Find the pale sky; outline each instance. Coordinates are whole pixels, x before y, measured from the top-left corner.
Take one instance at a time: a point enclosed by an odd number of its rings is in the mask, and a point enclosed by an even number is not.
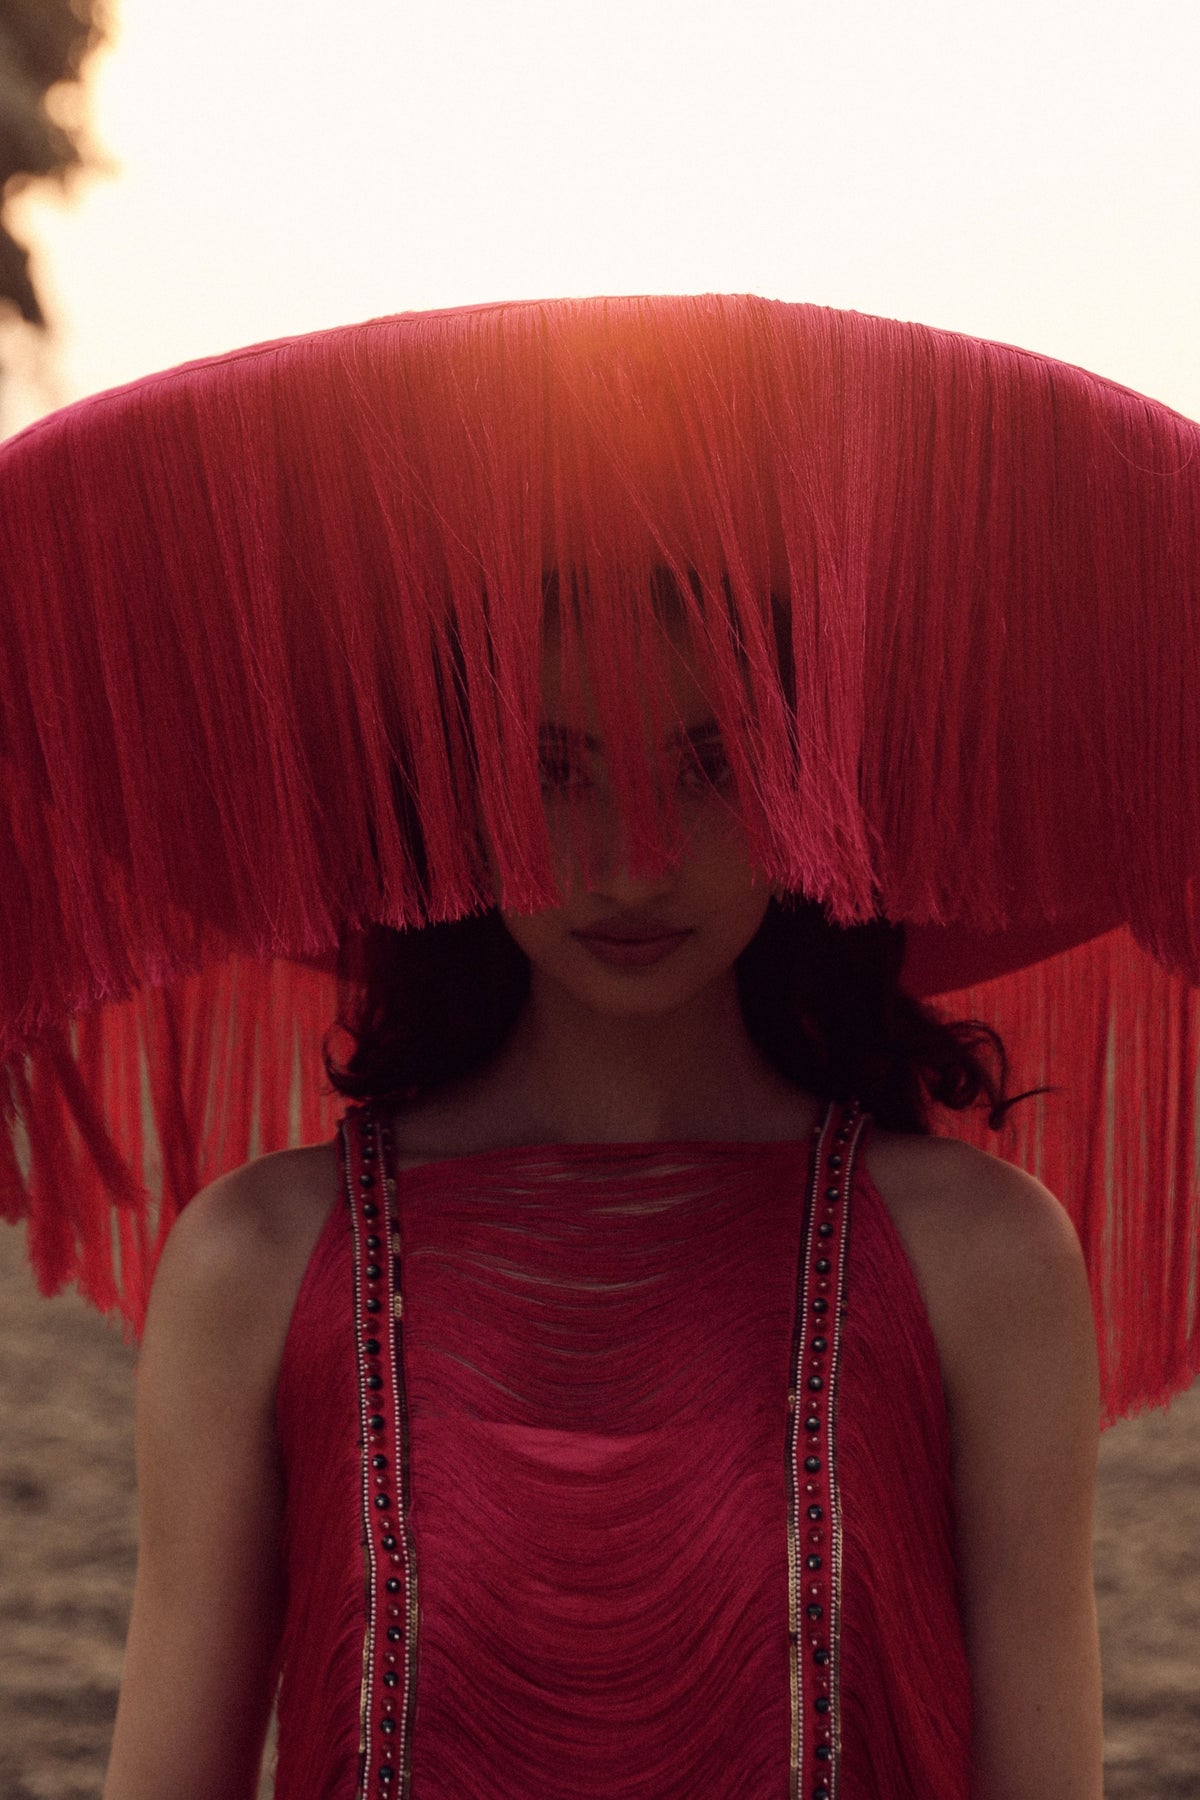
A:
[[[41,284],[58,324],[46,393],[12,384],[8,429],[53,405],[181,361],[247,343],[396,311],[499,299],[609,293],[735,291],[849,307],[1001,339],[1079,363],[1200,417],[1200,5],[1188,0],[704,0],[337,0],[116,0],[117,41],[92,64],[94,135],[116,167],[81,183],[69,203],[27,199],[21,216],[37,239]]]

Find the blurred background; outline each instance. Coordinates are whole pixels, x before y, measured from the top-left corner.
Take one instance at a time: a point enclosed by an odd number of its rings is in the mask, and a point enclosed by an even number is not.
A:
[[[492,300],[611,293],[738,291],[857,309],[1000,339],[1083,365],[1200,418],[1200,18],[1193,0],[1011,0],[1002,8],[972,0],[710,0],[700,9],[677,0],[338,0],[206,0],[0,0],[0,436],[71,400],[197,356],[389,312]],[[99,1793],[133,1570],[132,1351],[70,1295],[48,1303],[32,1292],[17,1232],[0,1228],[0,1791],[7,1800],[81,1800]],[[1117,1426],[1104,1438],[1097,1527],[1097,1585],[1105,1640],[1109,1800],[1195,1800],[1200,1788],[1200,1388],[1169,1410]]]
[[[908,1],[644,0],[339,0],[0,0],[0,128],[7,171],[64,166],[63,127],[94,165],[78,179],[5,190],[8,229],[33,249],[32,278],[54,332],[54,399],[72,398],[198,355],[387,312],[499,299],[635,292],[746,291],[879,313],[1017,343],[1089,367],[1197,416],[1200,406],[1197,68],[1200,24],[1193,0]],[[108,33],[86,61],[86,80],[45,89],[45,78],[79,65],[89,13]],[[43,402],[10,393],[12,423]]]

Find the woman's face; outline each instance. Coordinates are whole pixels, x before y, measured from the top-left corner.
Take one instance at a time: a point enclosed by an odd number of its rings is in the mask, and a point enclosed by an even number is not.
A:
[[[681,830],[674,859],[660,876],[635,876],[629,869],[625,835],[611,795],[602,746],[590,748],[571,734],[562,700],[556,635],[549,633],[543,665],[542,784],[561,904],[527,915],[500,909],[505,925],[531,962],[534,978],[554,983],[587,1007],[607,1016],[651,1016],[673,1011],[731,972],[733,963],[759,929],[771,894],[764,877],[752,868],[737,810],[731,775],[710,706],[679,627],[670,628],[664,671],[679,724],[667,734]],[[585,683],[585,729],[595,737],[595,715]],[[590,881],[578,852],[581,831],[589,847]]]

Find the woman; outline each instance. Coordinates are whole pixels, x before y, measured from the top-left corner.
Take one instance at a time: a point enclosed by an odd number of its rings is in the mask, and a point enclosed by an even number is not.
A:
[[[1194,485],[1154,471],[1192,430],[1056,364],[855,316],[712,295],[697,301],[562,302],[388,321],[199,366],[96,403],[12,455],[8,491],[34,511],[52,472],[75,508],[57,547],[6,520],[15,673],[7,675],[18,873],[60,952],[29,934],[22,1098],[45,1279],[72,1267],[70,1234],[36,1187],[54,1170],[92,1294],[115,1297],[91,1194],[118,1198],[127,1304],[137,1313],[143,1070],[148,1073],[166,1209],[196,1188],[197,1146],[287,1140],[288,1111],[313,1116],[293,1065],[301,979],[249,998],[217,958],[318,958],[340,940],[355,987],[352,1056],[329,1072],[352,1106],[335,1140],[252,1159],[191,1199],[163,1252],[145,1330],[139,1401],[142,1525],[138,1585],[107,1795],[250,1793],[279,1671],[279,1794],[519,1795],[1082,1796],[1100,1793],[1099,1678],[1087,1551],[1100,1383],[1083,1258],[1071,1222],[1032,1176],[932,1129],[935,1107],[1009,1109],[987,1029],[950,1024],[907,993],[1011,969],[1128,917],[1166,953],[1191,941],[1179,822],[1197,808],[1196,781],[1144,724],[1193,690],[1192,650],[1165,657]],[[1174,1383],[1194,1348],[1176,1315],[1180,1239],[1162,1226],[1132,1273],[1083,1203],[1103,1122],[1097,1100],[1042,1160],[1088,1148],[1072,1187],[1107,1325],[1143,1324],[1137,1355],[1104,1361],[1107,1407]],[[1024,1022],[1023,1053],[1109,1045],[1090,1094],[1138,1094],[1139,1118],[1112,1126],[1113,1204],[1135,1219],[1126,1143],[1157,1143],[1142,977],[1136,1016],[1115,988],[1014,987],[1074,1007],[1070,1033]],[[900,918],[950,926],[941,982],[909,980]],[[1142,601],[1116,689],[1103,655],[1135,568]],[[131,988],[147,996],[66,1040],[43,1023]],[[1126,946],[1102,939],[1087,969],[1138,969]],[[1122,844],[1135,796],[1144,865],[1131,871]],[[115,884],[101,905],[82,874],[92,858]],[[78,639],[64,659],[54,633],[71,605]],[[1157,1312],[1173,1333],[1138,1361]]]
[[[527,992],[500,1047],[482,1065],[382,1114],[390,1120],[404,1275],[431,1260],[454,1268],[454,1281],[400,1281],[412,1333],[433,1335],[410,1372],[411,1541],[390,1560],[420,1595],[412,1680],[401,1683],[366,1779],[410,1762],[413,1793],[783,1795],[789,1778],[785,1445],[788,1334],[809,1148],[828,1096],[790,1080],[754,1042],[739,997],[738,964],[762,931],[771,895],[748,855],[712,710],[677,616],[669,636],[670,712],[689,735],[674,759],[682,841],[659,875],[633,875],[600,752],[576,744],[562,696],[556,635],[545,655],[542,770],[561,904],[532,913],[502,912],[503,928],[528,964]],[[944,1381],[956,1532],[952,1562],[922,1573],[960,1581],[961,1642],[952,1591],[908,1601],[925,1620],[879,1617],[887,1654],[842,1640],[841,1793],[1080,1799],[1101,1794],[1100,1680],[1089,1548],[1099,1402],[1094,1334],[1084,1265],[1070,1221],[1039,1183],[998,1159],[943,1138],[873,1127],[860,1154],[887,1218],[916,1274]],[[357,1776],[362,1624],[349,1632],[350,1691],[338,1679],[333,1597],[303,1562],[317,1525],[286,1514],[320,1506],[297,1431],[313,1432],[312,1389],[280,1398],[307,1420],[275,1419],[281,1364],[319,1324],[314,1289],[296,1306],[318,1242],[349,1241],[334,1145],[269,1156],[224,1178],[189,1205],[169,1239],[150,1306],[139,1383],[141,1558],[107,1796],[252,1794],[285,1620],[289,1644],[281,1709],[281,1793],[352,1793]],[[932,1730],[888,1665],[907,1633],[932,1663],[921,1672]],[[780,1404],[768,1422],[742,1416],[738,1387],[760,1356],[772,1363],[762,1391]],[[718,1396],[724,1462],[678,1473]],[[933,1458],[912,1524],[936,1539],[946,1473]],[[635,1197],[648,1178],[679,1223],[648,1238]],[[357,1437],[353,1411],[314,1435],[323,1460]],[[588,882],[572,849],[570,799],[584,816],[595,874]],[[860,1403],[869,1413],[902,1405],[893,1368]],[[406,1171],[436,1178],[432,1198],[406,1216]],[[866,1517],[855,1527],[904,1552],[903,1530]],[[387,1051],[377,1032],[364,1084],[378,1086]],[[850,1232],[847,1307],[856,1304],[856,1216]],[[696,1316],[696,1288],[707,1288],[718,1312]],[[400,1012],[404,984],[374,999]],[[982,1066],[945,1030],[963,1068]],[[361,1594],[361,1577],[340,1595],[343,1613]],[[455,1357],[475,1366],[455,1392]],[[814,1793],[833,1765],[812,1760]],[[746,1177],[771,1191],[755,1206]],[[459,1197],[455,1227],[438,1218]]]

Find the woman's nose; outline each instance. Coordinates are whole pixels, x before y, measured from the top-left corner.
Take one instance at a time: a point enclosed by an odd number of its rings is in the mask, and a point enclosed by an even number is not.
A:
[[[629,827],[610,802],[593,816],[592,827],[586,838],[585,883],[589,892],[604,894],[622,906],[634,907],[644,905],[672,891],[677,882],[682,855],[682,844],[678,831],[672,832],[668,823],[661,815],[657,823],[658,841],[667,857],[656,873],[634,874],[632,867],[632,847]]]

